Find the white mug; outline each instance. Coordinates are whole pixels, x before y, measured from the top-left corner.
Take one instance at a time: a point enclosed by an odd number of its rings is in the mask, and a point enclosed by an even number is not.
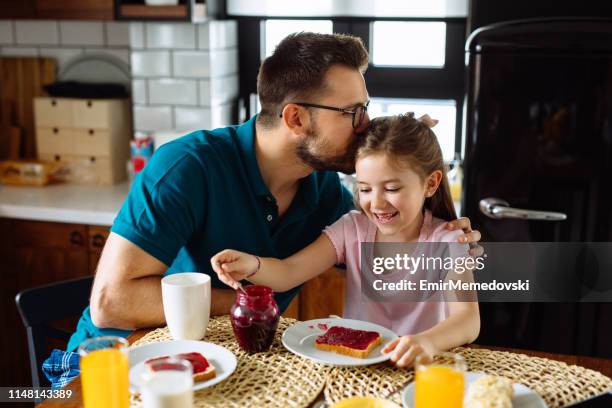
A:
[[[165,276],[162,280],[162,291],[163,307],[167,325],[173,338],[177,340],[199,340],[204,337],[209,320],[211,303],[211,279],[207,274],[194,272],[185,272]]]

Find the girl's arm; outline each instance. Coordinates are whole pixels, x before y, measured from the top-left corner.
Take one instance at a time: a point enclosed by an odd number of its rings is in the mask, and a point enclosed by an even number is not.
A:
[[[414,335],[403,336],[389,343],[381,352],[386,353],[395,350],[389,359],[399,367],[406,367],[412,364],[417,355],[424,353],[426,357],[432,357],[440,351],[445,351],[461,345],[473,342],[478,336],[480,328],[480,319],[478,303],[476,299],[476,293],[470,292],[459,294],[454,291],[445,291],[444,295],[449,309],[449,317],[427,330]],[[459,280],[466,283],[473,282],[473,272],[470,268],[460,273],[453,271],[447,275],[445,281],[454,280]]]
[[[415,335],[403,336],[389,343],[381,352],[385,353],[393,351],[390,360],[399,367],[406,367],[412,364],[417,355],[424,353],[427,357],[432,357],[440,351],[445,351],[461,345],[473,342],[478,336],[480,328],[480,316],[477,302],[449,302],[449,317],[431,328]]]
[[[480,318],[476,292],[459,290],[457,291],[449,290],[444,292],[444,297],[447,303],[449,310],[449,317],[435,326],[428,330],[419,334],[432,341],[432,346],[439,351],[445,351],[458,346],[473,342],[478,336],[480,328]],[[470,284],[474,282],[473,269],[466,267],[458,271],[457,269],[448,273],[445,279],[446,282],[452,281]]]
[[[478,302],[448,302],[449,317],[431,328],[416,335],[430,342],[434,350],[439,351],[444,351],[473,342],[478,336],[480,328],[480,319]]]
[[[246,279],[255,284],[268,286],[275,291],[282,292],[290,289],[322,273],[337,262],[336,251],[330,239],[323,233],[310,245],[289,257],[282,260],[275,258],[260,258],[243,252],[232,250],[223,250],[211,258],[212,269],[218,274],[220,280],[237,290],[238,281]]]

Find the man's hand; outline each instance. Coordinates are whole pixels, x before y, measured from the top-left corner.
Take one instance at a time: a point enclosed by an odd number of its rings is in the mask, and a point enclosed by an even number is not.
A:
[[[472,230],[471,225],[470,219],[466,217],[462,217],[455,220],[447,223],[447,229],[452,230],[456,230],[461,229],[464,231],[464,235],[459,236],[458,242],[471,244],[470,245],[469,255],[473,256],[481,256],[484,252],[484,248],[478,244],[481,238],[481,233],[477,230]]]

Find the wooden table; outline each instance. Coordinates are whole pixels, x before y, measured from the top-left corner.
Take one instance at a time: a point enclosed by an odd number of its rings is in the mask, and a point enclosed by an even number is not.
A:
[[[541,357],[553,360],[564,362],[570,365],[576,365],[598,371],[612,379],[612,359],[597,358],[582,356],[568,355],[527,350],[477,345],[473,344],[466,347],[479,348],[484,348],[492,350],[505,351],[536,357]],[[50,399],[43,402],[37,407],[46,408],[58,407],[73,408],[82,408],[82,402],[80,376],[71,381],[66,387],[74,392],[74,396],[70,401],[54,400]],[[127,338],[131,344],[143,337],[151,330],[144,329],[136,331]],[[315,402],[323,399],[322,392]]]

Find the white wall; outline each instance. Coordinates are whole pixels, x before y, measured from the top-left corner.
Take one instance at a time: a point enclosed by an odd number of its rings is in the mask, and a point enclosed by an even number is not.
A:
[[[0,20],[0,56],[19,56],[48,57],[57,59],[60,71],[72,58],[89,53],[111,54],[130,66],[132,77],[132,93],[134,130],[143,132],[164,131],[173,131],[178,134],[198,129],[209,129],[234,124],[233,114],[238,94],[238,71],[237,26],[236,21],[210,21],[199,23],[66,21],[51,20]]]
[[[180,132],[185,132],[198,129],[210,129],[231,124],[234,120],[232,115],[238,94],[238,71],[237,26],[236,21],[210,21],[196,24],[151,22],[130,24],[131,62],[133,79],[134,121],[136,131],[155,131],[171,129]]]
[[[57,59],[60,70],[74,57],[88,53],[99,53],[111,55],[118,58],[126,64],[130,64],[129,51],[129,23],[115,22],[80,21],[34,20],[0,20],[0,56],[17,56],[48,57]]]

